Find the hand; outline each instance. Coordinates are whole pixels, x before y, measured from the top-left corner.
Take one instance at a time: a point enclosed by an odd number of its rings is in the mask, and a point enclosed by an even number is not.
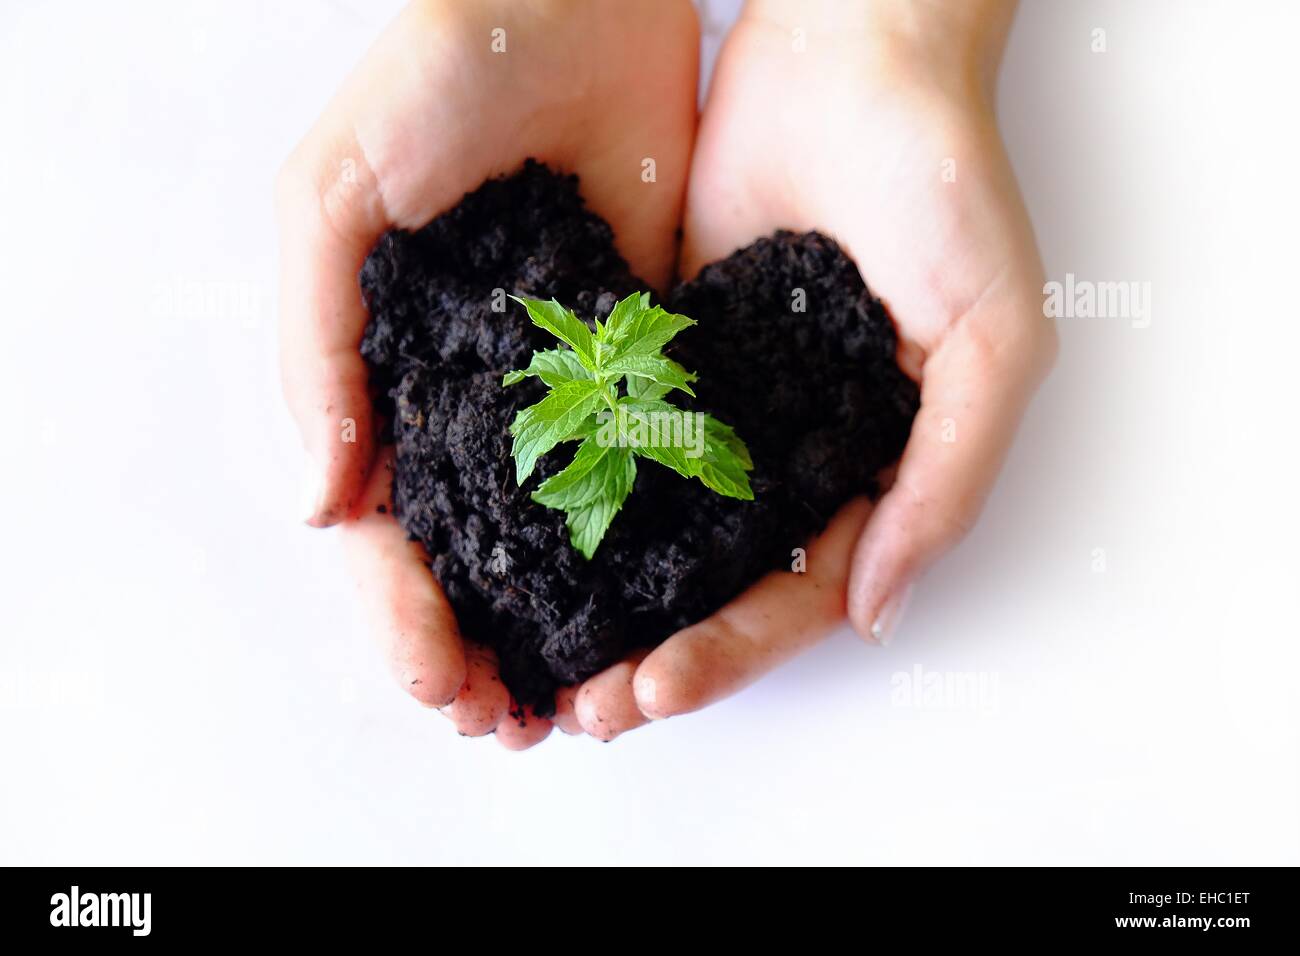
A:
[[[422,550],[408,542],[391,508],[389,462],[378,468],[366,369],[357,349],[368,317],[359,294],[358,271],[377,239],[390,227],[419,228],[492,176],[516,171],[529,156],[579,176],[587,205],[612,224],[620,251],[636,273],[666,292],[675,256],[675,241],[694,128],[698,39],[694,10],[686,0],[479,0],[414,2],[385,31],[286,163],[277,181],[277,212],[281,233],[282,368],[285,392],[312,461],[303,517],[317,528],[340,523],[349,557],[401,685],[425,705],[443,708],[464,734],[497,731],[498,740],[510,747],[529,746],[548,735],[552,722],[531,715],[503,721],[509,702],[489,651],[462,643],[451,608],[429,573]],[[556,723],[577,730],[572,691],[563,695]],[[641,181],[644,157],[656,160],[656,182]],[[348,419],[355,423],[355,441],[343,441]]]
[[[861,498],[846,506],[808,551],[806,575],[771,574],[712,617],[669,638],[596,708],[628,716],[627,725],[692,711],[733,693],[823,637],[848,615],[862,637],[884,644],[918,575],[971,528],[1003,459],[1027,401],[1055,357],[1055,331],[1042,314],[1042,272],[1031,229],[992,116],[993,79],[1014,6],[1004,0],[955,0],[926,4],[897,0],[844,4],[817,0],[751,0],[718,60],[692,163],[684,227],[683,276],[779,228],[826,231],[839,241],[899,325],[902,368],[921,382],[922,403],[892,487],[873,508]]]

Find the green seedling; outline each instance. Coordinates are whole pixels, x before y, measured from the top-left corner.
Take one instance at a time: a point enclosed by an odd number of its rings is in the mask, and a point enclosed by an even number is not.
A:
[[[694,397],[691,385],[698,377],[662,353],[675,334],[697,323],[650,304],[650,293],[637,293],[618,302],[605,321],[595,321],[595,331],[558,302],[512,297],[525,307],[533,323],[561,341],[562,347],[534,353],[528,368],[507,373],[502,384],[510,387],[528,377],[538,377],[550,390],[541,401],[518,412],[510,429],[517,480],[521,485],[533,473],[537,460],[564,441],[579,441],[570,465],[541,484],[530,496],[541,505],[565,511],[572,545],[589,560],[634,486],[638,457],[653,460],[723,496],[752,501],[748,472],[754,467],[746,446],[731,427],[709,415],[681,410],[664,399],[674,389]]]

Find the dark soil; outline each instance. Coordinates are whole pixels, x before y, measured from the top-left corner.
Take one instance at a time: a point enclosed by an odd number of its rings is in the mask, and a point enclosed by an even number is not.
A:
[[[732,423],[754,457],[752,503],[722,497],[651,462],[642,462],[633,492],[590,562],[570,547],[563,513],[532,503],[528,493],[567,463],[572,444],[545,456],[522,490],[515,482],[508,429],[517,410],[540,399],[545,387],[535,378],[507,389],[500,384],[504,372],[526,366],[533,350],[555,346],[504,293],[557,299],[589,322],[630,292],[647,289],[615,251],[609,225],[583,207],[576,181],[531,162],[514,177],[488,182],[416,233],[390,231],[373,250],[360,275],[372,319],[361,346],[396,455],[393,502],[402,527],[423,543],[466,636],[497,649],[503,679],[517,701],[551,713],[555,688],[589,677],[636,647],[655,645],[682,627],[700,621],[771,569],[790,569],[792,551],[822,529],[837,508],[858,493],[876,494],[875,475],[899,456],[918,406],[918,389],[896,366],[896,338],[891,319],[838,246],[825,235],[778,233],[709,266],[674,292],[669,307],[700,322],[673,341],[673,356],[700,375],[694,407]],[[806,312],[792,310],[796,288],[806,295]]]

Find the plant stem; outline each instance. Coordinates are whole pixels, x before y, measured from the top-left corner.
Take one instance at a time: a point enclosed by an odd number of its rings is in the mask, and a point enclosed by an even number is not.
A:
[[[611,411],[617,413],[617,397],[616,392],[611,392],[609,385],[609,380],[602,378],[600,381],[601,393]]]

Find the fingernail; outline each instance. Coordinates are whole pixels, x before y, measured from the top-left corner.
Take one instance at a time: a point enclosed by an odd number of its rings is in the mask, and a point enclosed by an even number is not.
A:
[[[302,520],[306,523],[312,523],[319,511],[323,488],[323,484],[319,472],[313,469],[306,473],[302,487],[299,507]]]
[[[912,592],[912,586],[908,584],[897,589],[881,608],[871,628],[872,637],[881,647],[888,646],[905,611]]]

